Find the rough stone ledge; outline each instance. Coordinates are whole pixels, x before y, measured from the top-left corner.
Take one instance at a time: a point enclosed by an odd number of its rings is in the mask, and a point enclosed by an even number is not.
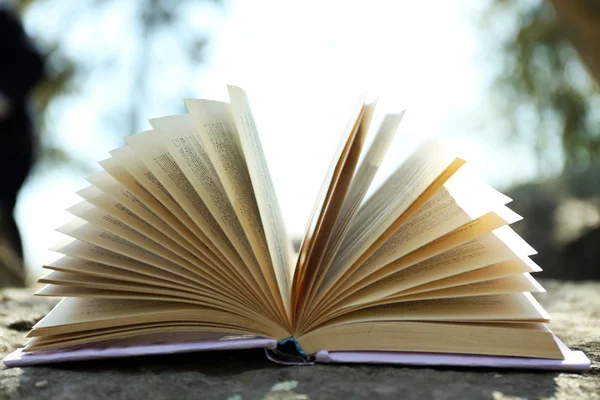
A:
[[[537,296],[553,317],[552,330],[571,347],[584,351],[592,360],[592,369],[584,374],[574,374],[464,368],[416,368],[381,366],[341,365],[319,365],[308,367],[281,367],[266,360],[262,351],[218,352],[133,358],[129,359],[80,362],[51,366],[6,369],[0,362],[0,399],[99,399],[112,398],[137,400],[144,399],[324,399],[354,398],[457,399],[600,399],[600,282],[564,283],[549,281],[543,283],[549,292]],[[0,358],[20,346],[29,327],[52,308],[55,302],[47,299],[33,297],[30,290],[6,290],[0,293]]]

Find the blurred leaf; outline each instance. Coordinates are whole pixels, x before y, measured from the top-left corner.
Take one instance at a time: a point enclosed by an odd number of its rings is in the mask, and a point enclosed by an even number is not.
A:
[[[511,127],[507,137],[527,139],[534,135],[533,144],[540,162],[555,162],[556,153],[553,146],[556,142],[561,146],[567,168],[582,168],[600,157],[600,124],[589,124],[597,110],[590,106],[592,98],[600,94],[599,87],[588,74],[577,52],[567,38],[556,18],[556,12],[549,1],[492,0],[482,19],[482,29],[490,35],[490,48],[498,56],[501,67],[495,77],[491,88],[498,115],[509,120]],[[514,31],[507,29],[508,24],[501,25],[498,21],[509,21],[515,25]]]
[[[198,39],[191,42],[188,47],[188,53],[191,60],[196,63],[204,62],[204,51],[207,44],[207,39]]]
[[[75,157],[71,154],[60,148],[47,146],[42,149],[38,162],[43,165],[49,165],[56,167],[68,166],[76,169],[84,174],[88,174],[94,171],[93,164],[88,160],[83,160]]]
[[[130,85],[124,85],[115,88],[115,95],[120,99],[129,99],[110,110],[110,115],[101,117],[108,129],[120,137],[125,133],[131,133],[138,130],[143,112],[149,99],[158,95],[152,92],[153,86],[149,84],[152,65],[156,64],[155,54],[151,50],[155,45],[155,40],[167,34],[177,34],[178,30],[186,29],[188,35],[178,36],[178,42],[186,63],[193,66],[203,61],[207,39],[197,31],[187,29],[184,23],[188,10],[199,2],[195,0],[133,0],[127,3],[114,0],[81,0],[74,6],[60,6],[64,3],[47,0],[21,0],[16,3],[17,11],[21,17],[26,17],[27,13],[34,9],[39,12],[40,8],[48,13],[49,18],[61,24],[62,33],[54,40],[45,37],[43,29],[39,34],[39,40],[44,44],[47,76],[37,87],[32,95],[32,102],[35,108],[41,139],[40,161],[46,165],[58,166],[70,164],[83,171],[89,170],[89,165],[67,153],[64,149],[57,148],[55,143],[59,142],[51,119],[52,105],[64,98],[84,95],[86,81],[82,78],[93,76],[105,77],[116,74],[129,74]],[[98,60],[79,59],[67,50],[67,43],[73,36],[78,20],[92,12],[102,12],[118,6],[124,9],[133,4],[134,12],[130,14],[132,21],[125,25],[127,30],[121,33],[125,37],[134,37],[134,47],[130,55],[133,67],[129,70],[124,70],[117,60],[118,49]],[[220,4],[220,1],[209,1],[214,4]],[[50,31],[55,28],[49,24]],[[54,114],[53,121],[58,117]]]

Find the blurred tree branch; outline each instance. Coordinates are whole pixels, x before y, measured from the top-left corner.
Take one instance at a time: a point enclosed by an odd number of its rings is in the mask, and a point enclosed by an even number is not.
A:
[[[495,75],[492,89],[496,107],[502,117],[511,120],[512,139],[534,136],[533,142],[541,166],[546,162],[555,162],[557,144],[562,150],[566,168],[584,168],[600,157],[600,91],[581,61],[582,57],[592,73],[598,75],[600,70],[600,2],[596,0],[545,0],[524,1],[510,0],[493,0],[483,19],[485,30],[492,35],[492,51],[497,52],[501,67]]]
[[[154,41],[168,33],[176,35],[178,44],[185,56],[183,61],[187,66],[196,64],[202,59],[202,55],[207,39],[189,27],[189,22],[185,20],[191,7],[203,3],[220,4],[220,1],[206,0],[199,2],[191,0],[137,0],[133,2],[120,2],[116,0],[83,0],[75,2],[58,4],[47,0],[22,0],[17,3],[17,11],[22,18],[36,8],[46,9],[48,16],[61,26],[61,34],[53,38],[44,35],[44,31],[38,32],[38,39],[46,56],[46,79],[37,87],[32,95],[32,101],[37,119],[41,145],[39,161],[44,164],[53,166],[68,165],[84,171],[90,171],[94,163],[64,151],[58,139],[59,135],[51,118],[53,106],[65,98],[86,96],[86,79],[99,70],[106,70],[115,75],[129,74],[128,80],[132,82],[131,86],[115,87],[114,93],[116,98],[128,99],[124,108],[112,109],[106,121],[118,121],[113,129],[118,137],[137,132],[140,128],[141,117],[144,106],[152,95],[156,96],[148,82],[152,66],[157,63],[157,55],[153,53]],[[73,27],[84,13],[100,11],[100,9],[116,5],[133,12],[132,19],[127,25],[127,30],[121,33],[122,37],[135,38],[135,46],[131,54],[132,68],[125,70],[112,67],[113,61],[109,55],[108,60],[89,60],[74,56],[66,50],[66,43],[73,34]],[[101,50],[111,51],[111,47],[107,46]],[[83,134],[91,135],[95,132],[89,131]],[[186,34],[180,35],[183,30]]]
[[[596,0],[551,0],[557,13],[559,23],[561,30],[573,44],[595,78],[596,82],[600,82],[600,1]]]

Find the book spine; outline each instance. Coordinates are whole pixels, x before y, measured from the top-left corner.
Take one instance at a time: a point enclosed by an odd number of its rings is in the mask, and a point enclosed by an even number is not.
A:
[[[277,347],[274,349],[265,349],[267,357],[274,362],[285,365],[310,365],[314,364],[314,357],[308,355],[303,350],[294,337],[288,337],[277,342]]]
[[[307,359],[310,357],[305,353],[300,345],[295,338],[291,337],[288,337],[277,342],[278,346],[285,346],[291,344],[293,345],[297,353],[301,356]]]

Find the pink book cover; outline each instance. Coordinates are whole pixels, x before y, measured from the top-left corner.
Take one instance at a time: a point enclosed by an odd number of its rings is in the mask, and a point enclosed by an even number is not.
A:
[[[592,364],[582,351],[571,351],[560,339],[556,339],[565,357],[563,360],[535,358],[435,353],[411,352],[356,351],[320,351],[313,357],[306,359],[298,355],[288,354],[278,350],[278,342],[274,339],[247,335],[237,336],[215,333],[190,333],[156,334],[113,340],[59,349],[27,352],[19,349],[8,355],[3,361],[7,367],[17,367],[73,361],[165,354],[222,350],[264,348],[268,358],[277,363],[288,365],[308,365],[316,363],[352,363],[406,365],[441,367],[453,366],[466,367],[510,368],[581,372],[588,370]]]

